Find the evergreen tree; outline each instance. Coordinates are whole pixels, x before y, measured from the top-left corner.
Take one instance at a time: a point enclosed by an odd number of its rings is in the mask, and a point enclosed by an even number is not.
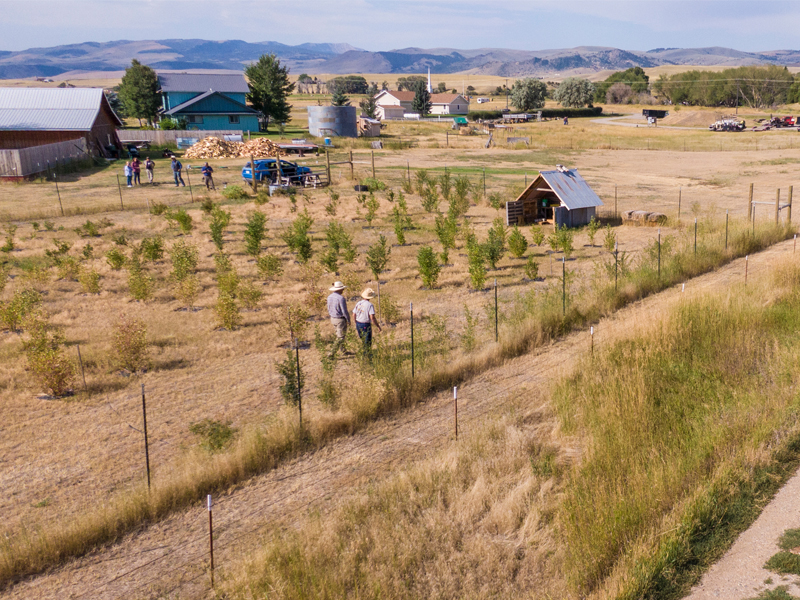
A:
[[[160,97],[158,93],[159,86],[157,76],[153,69],[133,59],[130,67],[126,69],[119,88],[119,98],[123,105],[127,115],[138,119],[140,127],[144,118],[151,125],[158,112],[160,105]]]
[[[412,102],[412,111],[419,113],[422,116],[429,114],[432,106],[431,97],[430,93],[427,90],[427,82],[418,82],[415,87],[415,96]]]
[[[294,89],[296,85],[289,80],[289,68],[281,65],[280,60],[274,54],[262,55],[257,62],[251,64],[244,69],[250,91],[247,98],[255,108],[265,116],[267,131],[271,119],[280,123],[288,122],[290,118],[291,105],[288,104],[287,99]]]
[[[374,95],[370,95],[360,101],[359,106],[361,109],[363,114],[369,118],[374,119],[376,118],[377,104]]]
[[[331,105],[340,107],[343,106],[350,106],[350,102],[348,96],[346,95],[342,86],[336,86],[333,91],[333,94],[331,100]]]

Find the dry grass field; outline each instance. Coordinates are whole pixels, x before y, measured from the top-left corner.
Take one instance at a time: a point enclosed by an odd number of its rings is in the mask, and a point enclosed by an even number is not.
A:
[[[281,194],[258,206],[252,196],[230,201],[220,191],[240,183],[241,160],[215,160],[217,191],[207,193],[191,170],[191,189],[173,187],[167,160],[157,159],[156,186],[117,187],[122,164],[58,175],[58,192],[52,179],[0,184],[0,220],[16,226],[13,248],[0,254],[9,277],[0,297],[7,304],[18,291],[32,286],[40,295],[43,310],[64,335],[66,356],[74,362],[79,344],[87,386],[77,376],[73,395],[54,399],[42,393],[23,351],[29,332],[0,331],[0,401],[5,419],[0,444],[6,467],[2,471],[5,553],[36,545],[37,533],[80,527],[129,502],[132,522],[158,519],[189,502],[177,493],[146,518],[135,516],[145,477],[141,421],[141,385],[147,392],[150,457],[156,489],[176,488],[195,477],[226,473],[215,489],[227,490],[250,474],[275,464],[241,468],[229,455],[247,456],[247,443],[258,448],[260,432],[276,427],[293,428],[294,410],[284,407],[276,365],[287,356],[286,306],[297,302],[311,312],[300,355],[306,379],[304,414],[310,422],[313,449],[338,435],[358,430],[378,414],[375,397],[387,392],[354,357],[341,360],[335,375],[342,384],[340,404],[332,407],[321,400],[325,375],[313,338],[315,326],[328,338],[331,326],[312,297],[340,278],[355,292],[378,285],[365,262],[366,250],[385,234],[391,245],[389,263],[380,277],[385,332],[377,335],[380,348],[404,348],[411,331],[406,307],[414,303],[422,375],[461,367],[463,378],[480,371],[483,358],[494,352],[491,283],[496,277],[505,338],[517,335],[509,316],[561,289],[561,254],[533,245],[529,227],[523,231],[530,244],[524,258],[503,257],[482,291],[470,290],[466,244],[461,233],[434,289],[425,289],[418,274],[416,253],[426,244],[440,252],[432,213],[425,211],[418,190],[404,193],[414,228],[406,231],[406,244],[397,245],[391,214],[409,171],[468,178],[472,187],[466,221],[480,241],[501,212],[488,205],[489,196],[511,201],[537,172],[561,164],[578,168],[611,210],[645,209],[664,212],[670,219],[660,232],[676,246],[690,244],[695,217],[700,221],[700,244],[719,245],[726,212],[738,223],[745,215],[749,184],[754,183],[756,200],[768,202],[795,183],[793,166],[800,162],[791,132],[722,134],[700,131],[617,127],[576,118],[567,128],[556,121],[516,126],[513,136],[531,136],[531,146],[508,146],[496,131],[494,148],[484,149],[486,135],[452,136],[447,123],[390,123],[384,132],[386,149],[374,151],[375,177],[395,193],[375,191],[378,206],[372,224],[366,221],[367,208],[352,187],[372,175],[372,153],[366,140],[336,140],[331,162],[345,161],[353,150],[355,179],[350,179],[350,165],[334,165],[331,189],[299,189],[295,201]],[[241,325],[230,331],[221,327],[214,309],[220,297],[208,216],[200,206],[207,199],[232,214],[222,244],[240,278],[262,293],[252,308],[241,308]],[[567,262],[570,294],[585,305],[611,259],[600,232],[592,247],[586,229],[576,232],[574,253]],[[152,363],[145,373],[131,375],[115,364],[111,340],[120,314],[144,321]],[[164,241],[164,256],[143,264],[155,287],[149,300],[132,299],[127,269],[114,270],[104,256],[115,248],[130,258],[133,248],[157,235]],[[197,294],[189,308],[178,297],[168,250],[182,241],[198,248]],[[279,257],[284,273],[267,282],[243,244],[246,221],[255,210],[267,215],[267,234],[260,253]],[[339,223],[353,239],[358,258],[332,273],[317,265],[328,246],[324,230],[332,220]],[[69,244],[68,256],[100,275],[99,292],[93,293],[45,257],[60,241]],[[306,210],[311,219],[312,269],[299,262],[280,235]],[[620,248],[632,263],[643,259],[658,233],[654,227],[613,227]],[[189,429],[206,420],[232,427],[237,432],[227,452],[208,453],[208,438]],[[186,232],[152,208],[162,204],[191,215],[192,229]],[[775,220],[771,206],[757,206],[757,234],[775,242],[767,227]],[[539,262],[539,279],[526,279],[523,266],[529,255]],[[275,462],[302,452],[303,444],[274,450]],[[325,170],[324,155],[297,159],[315,170]],[[75,231],[89,220],[100,227],[97,236]],[[428,390],[415,389],[417,400],[441,386],[432,374]],[[463,342],[469,331],[468,313],[475,323],[473,346]],[[340,195],[335,215],[330,214],[331,191]],[[506,468],[518,468],[512,456]],[[184,159],[185,167],[202,162]]]

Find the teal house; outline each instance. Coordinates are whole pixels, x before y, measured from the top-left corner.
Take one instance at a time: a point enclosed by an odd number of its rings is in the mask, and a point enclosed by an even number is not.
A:
[[[179,122],[185,122],[187,130],[220,130],[259,131],[259,112],[246,105],[246,94],[250,91],[242,74],[204,74],[159,72],[158,77],[162,99],[161,118],[170,118]]]

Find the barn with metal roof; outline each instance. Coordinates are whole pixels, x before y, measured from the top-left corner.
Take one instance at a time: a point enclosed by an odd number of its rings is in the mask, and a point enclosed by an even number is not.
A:
[[[85,139],[87,148],[94,154],[107,155],[108,151],[106,147],[112,144],[119,147],[116,130],[122,123],[109,104],[101,88],[0,88],[0,149],[20,149],[81,139]]]
[[[560,165],[557,170],[542,171],[515,201],[506,203],[507,225],[527,224],[539,222],[554,222],[559,226],[576,227],[587,225],[595,214],[597,207],[603,206],[603,202],[575,169],[568,169]]]

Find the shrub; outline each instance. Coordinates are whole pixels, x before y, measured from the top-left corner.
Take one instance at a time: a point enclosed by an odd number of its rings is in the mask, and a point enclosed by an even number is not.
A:
[[[439,188],[441,193],[441,197],[447,202],[449,202],[451,197],[452,189],[452,178],[449,172],[446,168],[445,170],[438,178]]]
[[[156,261],[163,258],[164,250],[164,240],[159,234],[151,237],[145,237],[141,242],[138,249],[139,253],[147,260],[152,261]]]
[[[222,195],[227,199],[233,201],[243,200],[249,198],[249,194],[242,187],[238,185],[232,185],[225,187],[222,191]]]
[[[84,268],[79,271],[78,279],[84,292],[88,294],[96,294],[100,292],[100,287],[99,283],[100,279],[100,274],[95,268],[89,269]]]
[[[558,246],[564,254],[565,258],[569,259],[574,250],[573,242],[574,236],[574,231],[563,225],[556,229],[556,236],[558,240]]]
[[[371,226],[380,205],[379,201],[374,193],[370,192],[369,199],[366,201],[365,206],[367,210],[365,218],[369,226]]]
[[[50,326],[43,315],[30,315],[26,322],[26,327],[29,337],[24,344],[26,355],[30,369],[39,383],[47,393],[54,397],[62,397],[71,391],[75,380],[76,372],[75,364],[66,357],[64,353],[65,338],[62,332]]]
[[[421,277],[423,281],[424,286],[430,289],[435,288],[440,272],[441,268],[431,246],[424,246],[419,249],[417,256],[419,271]]]
[[[170,222],[174,222],[178,224],[183,234],[189,234],[193,228],[193,218],[187,213],[185,209],[181,208],[173,212],[168,212],[165,216]]]
[[[386,190],[387,187],[385,183],[375,178],[369,178],[365,179],[361,184],[367,186],[370,192],[381,191]]]
[[[187,308],[192,308],[199,292],[199,282],[195,274],[190,274],[177,281],[175,288],[175,293],[178,300]]]
[[[62,258],[67,254],[72,245],[57,238],[52,241],[56,249],[45,249],[45,255],[52,260],[53,264],[58,265]]]
[[[385,269],[388,262],[391,250],[387,243],[387,239],[384,235],[380,235],[378,241],[369,247],[366,254],[366,261],[376,280],[379,280],[379,274]]]
[[[169,207],[164,203],[158,202],[154,202],[151,206],[150,212],[154,215],[160,215],[168,213]]]
[[[5,224],[6,236],[6,240],[3,246],[0,247],[0,251],[8,253],[14,250],[16,246],[15,247],[14,237],[15,233],[18,228],[16,225],[9,223]]]
[[[147,339],[147,329],[145,323],[141,320],[123,313],[119,317],[114,325],[111,342],[113,355],[112,359],[115,366],[131,373],[142,372],[150,366],[150,360]]]
[[[262,240],[266,237],[266,228],[267,216],[263,213],[259,211],[253,211],[248,216],[244,234],[245,246],[247,254],[255,257],[260,253]]]
[[[212,240],[218,250],[222,251],[223,241],[223,236],[224,230],[230,222],[231,218],[231,213],[224,210],[220,207],[216,206],[212,209],[211,216],[211,220],[209,227]]]
[[[455,243],[458,230],[458,225],[455,217],[452,214],[447,217],[443,215],[438,215],[435,220],[435,232],[443,248],[441,259],[443,264],[447,264],[449,259],[449,250],[455,248]]]
[[[493,225],[489,230],[486,242],[482,246],[484,257],[492,269],[497,269],[497,264],[502,258],[506,250],[506,239],[505,228],[501,219],[497,218],[493,221]]]
[[[472,188],[471,184],[468,178],[462,175],[456,178],[454,182],[454,192],[453,197],[450,202],[449,213],[457,218],[467,213],[469,206],[469,193]]]
[[[537,247],[541,246],[545,239],[545,234],[540,224],[536,224],[531,227],[532,240]]]
[[[47,220],[45,220],[43,224],[44,224],[45,229],[48,231],[54,231],[55,227],[55,223],[51,221]]]
[[[422,199],[422,205],[425,211],[431,213],[437,210],[439,199],[439,195],[434,181],[428,181],[427,185],[421,193]]]
[[[472,314],[466,304],[464,304],[465,323],[465,327],[461,336],[461,340],[464,351],[468,352],[472,352],[475,348],[477,344],[477,329],[478,317],[473,315]]]
[[[395,234],[399,245],[405,245],[405,216],[402,211],[402,210],[398,205],[394,205],[392,211],[392,216]]]
[[[283,381],[279,388],[281,395],[287,405],[297,406],[305,383],[305,379],[301,365],[297,361],[295,351],[289,348],[286,353],[287,358],[276,365],[277,370]]]
[[[0,322],[8,329],[12,331],[19,331],[20,325],[26,317],[34,311],[41,303],[41,295],[34,290],[26,288],[25,289],[17,290],[9,301],[0,303]]]
[[[124,230],[116,234],[112,235],[112,240],[115,245],[122,246],[128,246],[128,240]]]
[[[482,290],[485,284],[487,273],[483,248],[480,244],[471,244],[468,249],[468,269],[470,277],[470,281],[473,289],[478,290]]]
[[[119,270],[123,267],[127,260],[126,256],[121,251],[116,248],[111,248],[105,255],[107,261],[112,270]]]
[[[493,208],[497,210],[501,210],[506,205],[502,198],[501,194],[494,192],[496,193],[491,193],[488,197],[488,204]]]
[[[152,297],[154,289],[154,282],[152,277],[144,271],[137,255],[135,253],[128,262],[128,280],[129,290],[132,298],[136,300],[145,301]]]
[[[338,208],[340,196],[339,193],[329,189],[328,193],[329,195],[329,199],[325,206],[326,213],[330,216],[335,216]]]
[[[259,206],[266,204],[271,200],[268,190],[259,189],[254,199],[254,203]]]
[[[228,330],[232,331],[240,325],[241,321],[241,317],[235,297],[231,293],[220,288],[218,298],[214,310],[219,326]]]
[[[286,243],[290,250],[296,254],[301,263],[305,263],[310,259],[313,253],[311,242],[308,232],[314,220],[309,216],[307,210],[304,210],[281,235],[282,240]]]
[[[91,220],[87,220],[84,224],[76,228],[75,231],[80,237],[100,237],[100,232],[98,226],[93,222]]]
[[[78,277],[80,267],[77,259],[71,256],[64,256],[59,261],[57,266],[60,279],[68,281],[75,281]]]
[[[510,234],[508,237],[508,247],[510,252],[514,257],[518,258],[522,257],[527,250],[528,243],[523,234],[517,226],[513,226]]]
[[[599,220],[593,215],[587,227],[587,231],[590,243],[593,248],[595,244],[595,238],[597,233],[601,227]]]
[[[419,169],[415,172],[417,193],[421,196],[423,195],[430,181],[427,171]]]
[[[94,255],[94,248],[91,243],[87,242],[82,249],[81,253],[82,257],[86,260],[90,260]]]
[[[527,278],[531,280],[535,280],[538,276],[539,266],[537,262],[535,261],[533,256],[529,256],[526,262],[525,269],[525,273]]]
[[[4,265],[0,264],[0,295],[4,290],[6,285],[9,277],[9,271]]]
[[[206,197],[201,200],[200,205],[201,209],[205,214],[210,215],[216,206],[212,199]]]
[[[199,254],[196,246],[187,243],[183,240],[178,240],[172,246],[169,251],[173,269],[172,268],[171,276],[174,281],[181,281],[194,273],[197,267]]]
[[[231,426],[231,421],[222,422],[210,419],[205,419],[189,426],[189,432],[202,439],[200,446],[210,453],[215,453],[220,451],[227,447],[234,438],[238,430]]]
[[[255,309],[262,298],[263,293],[253,282],[247,281],[240,281],[236,292],[236,296],[244,308],[251,310]]]
[[[280,257],[272,254],[267,254],[258,257],[256,264],[258,271],[263,278],[268,281],[273,280],[277,280],[283,272],[283,266]]]
[[[603,246],[608,252],[613,252],[615,248],[617,240],[616,237],[616,233],[612,229],[610,225],[606,225],[604,236]]]
[[[309,312],[302,304],[297,301],[291,301],[283,308],[275,310],[274,317],[280,333],[281,337],[288,340],[297,339],[303,339],[308,325]]]

